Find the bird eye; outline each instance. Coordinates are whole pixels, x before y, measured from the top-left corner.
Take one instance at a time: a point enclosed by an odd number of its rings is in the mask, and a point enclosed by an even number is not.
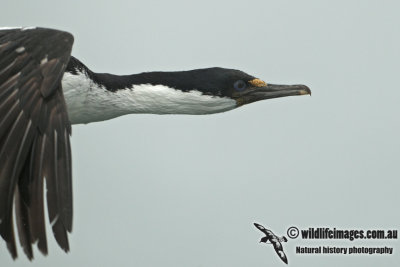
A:
[[[240,91],[241,91],[245,90],[247,86],[245,82],[243,80],[239,80],[235,82],[234,85],[235,90]]]

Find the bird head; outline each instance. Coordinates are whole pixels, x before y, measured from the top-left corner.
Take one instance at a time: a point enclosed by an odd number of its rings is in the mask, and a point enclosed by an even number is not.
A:
[[[213,68],[209,69],[206,69],[205,72],[210,72],[205,78],[205,85],[209,87],[200,88],[203,92],[228,97],[236,101],[237,107],[258,101],[267,99],[299,95],[311,95],[311,91],[306,85],[285,85],[271,84],[244,72],[238,70],[219,68]]]
[[[174,101],[176,107],[182,108],[181,112],[177,109],[170,112],[183,113],[199,114],[216,113],[232,109],[261,100],[282,97],[300,95],[311,95],[311,91],[306,85],[280,85],[267,83],[260,79],[239,70],[215,67],[213,68],[197,69],[188,71],[166,72],[151,72],[135,75],[133,83],[138,85],[149,84],[155,86],[162,86],[169,89],[172,93],[167,95],[168,100]]]
[[[269,240],[270,239],[266,236],[264,237],[262,237],[259,243],[267,243]]]

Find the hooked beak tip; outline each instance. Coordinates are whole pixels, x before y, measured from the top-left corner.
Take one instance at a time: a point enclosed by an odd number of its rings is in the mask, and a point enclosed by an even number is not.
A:
[[[309,87],[304,85],[301,85],[301,87],[303,87],[299,92],[300,95],[310,95],[311,97],[312,93]]]

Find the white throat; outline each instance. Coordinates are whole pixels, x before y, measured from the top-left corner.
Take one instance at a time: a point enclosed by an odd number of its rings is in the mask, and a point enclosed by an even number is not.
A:
[[[66,72],[63,77],[62,82],[63,90],[67,105],[69,117],[72,124],[87,123],[111,119],[120,116],[133,113],[164,114],[186,114],[199,115],[223,112],[232,109],[236,107],[236,101],[230,98],[204,95],[199,91],[195,90],[185,92],[162,85],[153,85],[147,84],[135,85],[131,88],[123,88],[114,92],[109,91],[95,83],[83,73],[76,75]]]

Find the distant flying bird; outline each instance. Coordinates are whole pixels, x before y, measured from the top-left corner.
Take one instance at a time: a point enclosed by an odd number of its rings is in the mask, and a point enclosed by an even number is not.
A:
[[[69,251],[69,246],[67,232],[72,232],[72,181],[70,137],[71,133],[71,124],[77,124],[108,120],[122,115],[134,113],[167,114],[207,114],[223,112],[260,100],[281,97],[311,94],[310,88],[303,85],[278,85],[270,84],[238,70],[219,68],[211,68],[172,72],[151,72],[121,76],[110,74],[93,72],[78,60],[70,55],[74,37],[69,33],[50,29],[30,27],[31,28],[0,28],[0,234],[5,241],[13,258],[17,257],[13,225],[15,218],[21,245],[28,258],[33,259],[32,244],[36,243],[40,251],[46,255],[48,250],[46,240],[43,196],[44,192],[44,180],[46,181],[47,205],[49,219],[56,241],[65,252]]]
[[[288,264],[288,261],[283,249],[281,242],[287,242],[287,238],[285,236],[279,237],[274,234],[271,230],[265,228],[261,225],[256,223],[253,224],[267,236],[261,238],[260,242],[267,243],[268,241],[273,245],[276,252],[282,261]]]

